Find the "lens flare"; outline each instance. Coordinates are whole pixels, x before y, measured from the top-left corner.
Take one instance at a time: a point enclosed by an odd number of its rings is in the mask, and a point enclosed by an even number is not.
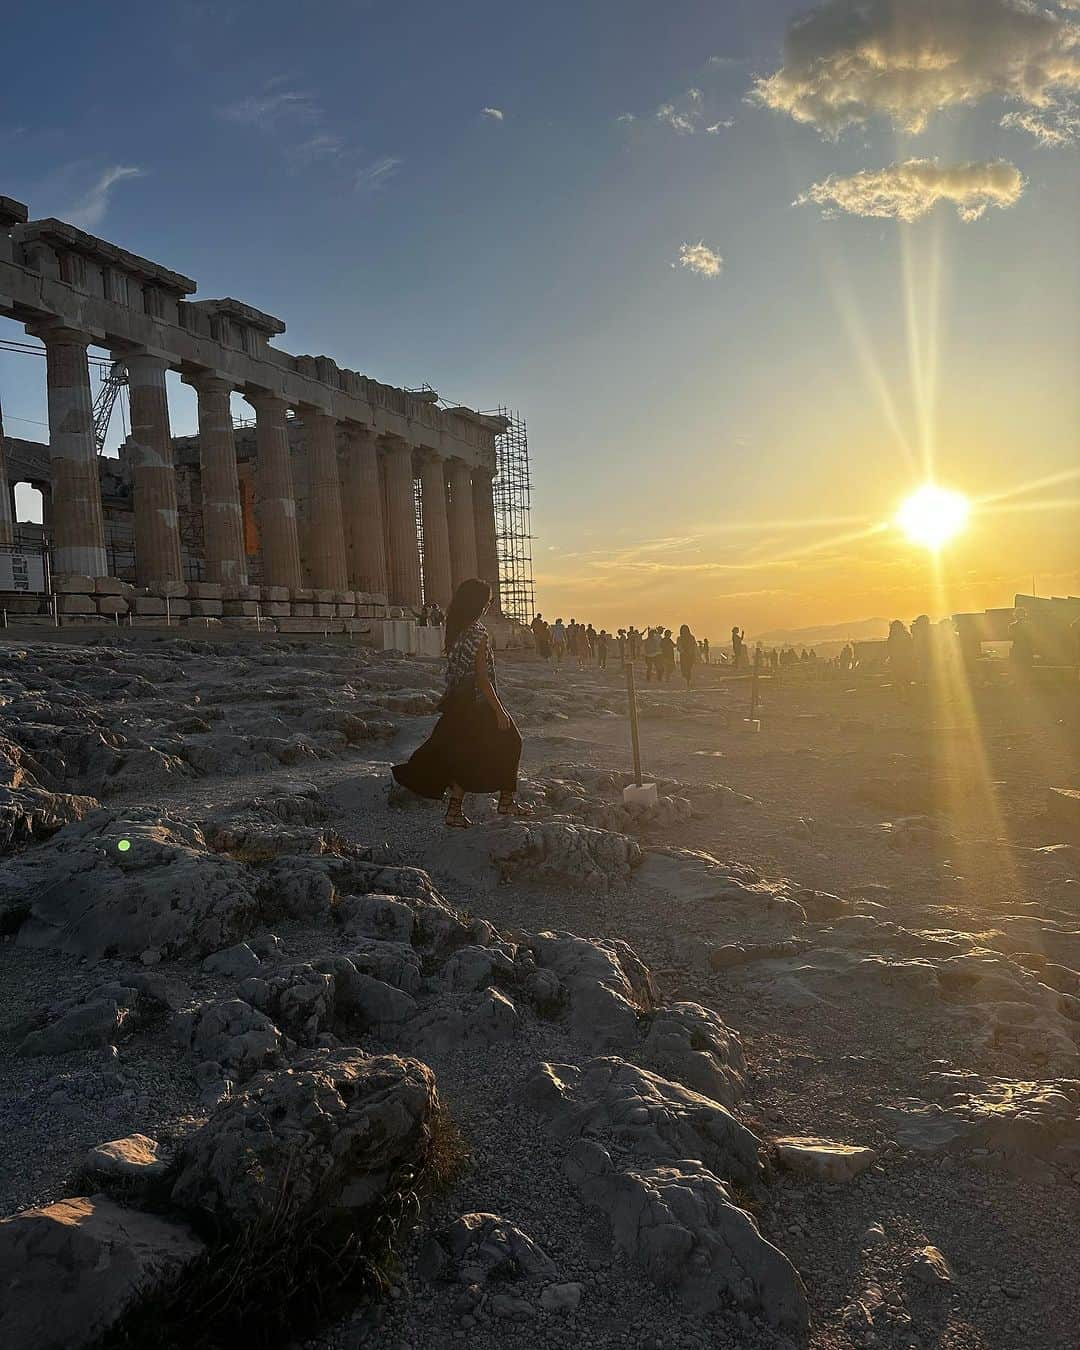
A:
[[[928,482],[904,501],[897,512],[896,523],[912,542],[934,551],[941,548],[965,528],[970,512],[970,502],[964,494]]]

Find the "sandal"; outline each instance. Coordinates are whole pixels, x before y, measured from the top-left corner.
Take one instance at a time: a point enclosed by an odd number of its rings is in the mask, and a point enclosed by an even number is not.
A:
[[[531,817],[535,814],[531,809],[516,800],[514,793],[508,793],[502,792],[499,797],[497,812],[500,816],[507,816],[515,818]]]
[[[472,821],[463,814],[463,797],[451,797],[444,821],[445,827],[462,829],[471,827]]]

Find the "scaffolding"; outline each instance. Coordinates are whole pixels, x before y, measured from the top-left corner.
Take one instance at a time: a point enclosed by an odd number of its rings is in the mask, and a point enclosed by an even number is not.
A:
[[[497,473],[493,483],[497,545],[499,561],[501,610],[506,616],[528,626],[535,612],[531,523],[531,486],[526,422],[519,414],[500,406],[494,415],[505,420],[505,429],[496,436]]]

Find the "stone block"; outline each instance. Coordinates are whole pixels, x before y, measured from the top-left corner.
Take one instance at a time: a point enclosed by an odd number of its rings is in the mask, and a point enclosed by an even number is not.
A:
[[[195,598],[190,601],[192,616],[219,617],[223,614],[223,603],[220,599],[208,598]]]
[[[322,602],[318,602],[313,606],[316,617],[327,618],[336,617],[336,606],[332,603]]]
[[[175,619],[187,617],[191,616],[191,603],[188,599],[181,597],[174,598],[170,596],[168,599],[168,606],[167,613],[171,619]]]
[[[0,609],[6,610],[9,616],[29,614],[35,615],[41,612],[45,597],[34,595],[9,595],[0,600]]]
[[[98,612],[104,615],[127,614],[129,607],[128,599],[120,595],[100,595],[95,599]]]
[[[259,602],[236,599],[234,600],[223,600],[222,605],[222,611],[223,615],[230,618],[243,616],[248,617],[256,617],[261,609]]]
[[[287,602],[295,597],[288,587],[280,586],[267,586],[262,588],[263,596],[264,600],[277,603]]]
[[[314,602],[318,604],[331,604],[335,602],[335,593],[332,589],[316,588],[313,592]]]
[[[100,577],[94,579],[94,593],[99,596],[128,596],[134,593],[134,588],[129,583],[115,577]]]
[[[190,582],[188,586],[188,599],[204,601],[221,601],[223,597],[223,587],[220,583],[200,582]]]
[[[342,621],[337,619],[303,618],[291,617],[277,619],[277,628],[280,633],[297,633],[319,635],[327,633],[338,633],[342,631]]]
[[[277,619],[282,618],[288,618],[292,616],[292,611],[289,603],[273,602],[269,602],[262,606],[264,616]]]
[[[293,601],[309,602],[313,602],[315,598],[315,593],[313,589],[305,587],[293,589],[292,596]]]
[[[298,603],[294,602],[291,607],[292,615],[296,617],[310,618],[314,617],[315,609],[314,605],[310,603]]]
[[[340,603],[333,607],[338,617],[343,618],[354,618],[356,613],[356,608],[355,604],[345,603]]]
[[[61,576],[53,576],[53,589],[55,593],[63,595],[81,594],[86,595],[93,595],[96,590],[96,579],[76,574],[70,574]]]
[[[352,590],[335,591],[335,602],[340,604],[356,606],[356,592]]]
[[[145,595],[135,595],[133,602],[133,610],[136,615],[145,616],[165,616],[165,600],[157,596]]]
[[[220,598],[226,601],[248,601],[257,602],[261,599],[269,598],[266,594],[267,588],[251,585],[222,585]]]
[[[153,588],[155,592],[163,596],[167,596],[171,598],[186,599],[189,594],[189,584],[183,580],[175,582],[163,582]]]
[[[200,630],[204,631],[221,627],[221,620],[215,617],[203,616],[191,616],[179,619],[178,623],[186,629]]]
[[[372,630],[372,621],[369,619],[347,619],[341,621],[345,632],[351,634],[369,636]]]
[[[72,614],[94,614],[98,612],[94,597],[88,593],[61,593],[57,597],[58,612],[63,615]]]
[[[625,805],[632,808],[643,809],[655,808],[658,804],[658,789],[656,783],[644,783],[640,785],[634,784],[627,785],[623,791],[623,800]]]

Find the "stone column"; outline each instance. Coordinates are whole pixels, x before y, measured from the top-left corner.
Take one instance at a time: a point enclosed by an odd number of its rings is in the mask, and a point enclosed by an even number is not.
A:
[[[453,589],[445,479],[442,458],[430,453],[422,459],[420,469],[423,533],[423,585],[424,599],[429,603],[436,602],[445,609],[449,603]]]
[[[210,374],[201,374],[187,380],[196,390],[198,397],[199,444],[205,562],[209,581],[230,586],[245,586],[248,579],[230,397],[232,390],[229,381]]]
[[[258,392],[246,395],[256,412],[256,436],[257,456],[256,479],[257,514],[261,549],[263,584],[294,589],[302,587],[302,578],[290,449],[286,416],[287,405],[283,399],[268,392]]]
[[[144,353],[120,357],[127,367],[131,418],[131,434],[127,442],[131,450],[134,494],[134,526],[136,577],[139,586],[154,588],[183,580],[175,473],[165,379],[167,364],[163,358]]]
[[[493,595],[493,608],[499,610],[499,564],[493,496],[493,474],[483,467],[473,469],[472,482],[472,494],[477,562],[477,575],[491,584]]]
[[[46,347],[50,465],[52,489],[52,570],[55,575],[74,574],[100,578],[108,574],[87,350],[91,337],[78,331],[52,326],[39,329],[28,327],[27,331],[41,339]]]
[[[416,524],[414,487],[411,445],[397,438],[388,438],[384,441],[385,452],[386,493],[390,547],[389,566],[389,598],[392,604],[419,607],[421,600],[420,567]]]
[[[13,487],[8,481],[7,472],[2,407],[0,409],[0,547],[10,547],[14,541]]]
[[[448,512],[452,577],[454,589],[463,581],[477,576],[477,562],[470,466],[460,459],[453,458],[447,461],[447,477],[449,485],[449,503]]]
[[[332,415],[310,407],[302,411],[308,472],[308,525],[307,534],[311,583],[315,588],[342,591],[348,590],[346,555],[343,525],[341,488],[336,445],[337,419]]]
[[[383,508],[383,496],[375,434],[372,429],[349,423],[346,428],[347,444],[342,483],[343,514],[345,519],[349,582],[351,587],[365,593],[385,594],[387,589],[387,570]]]

